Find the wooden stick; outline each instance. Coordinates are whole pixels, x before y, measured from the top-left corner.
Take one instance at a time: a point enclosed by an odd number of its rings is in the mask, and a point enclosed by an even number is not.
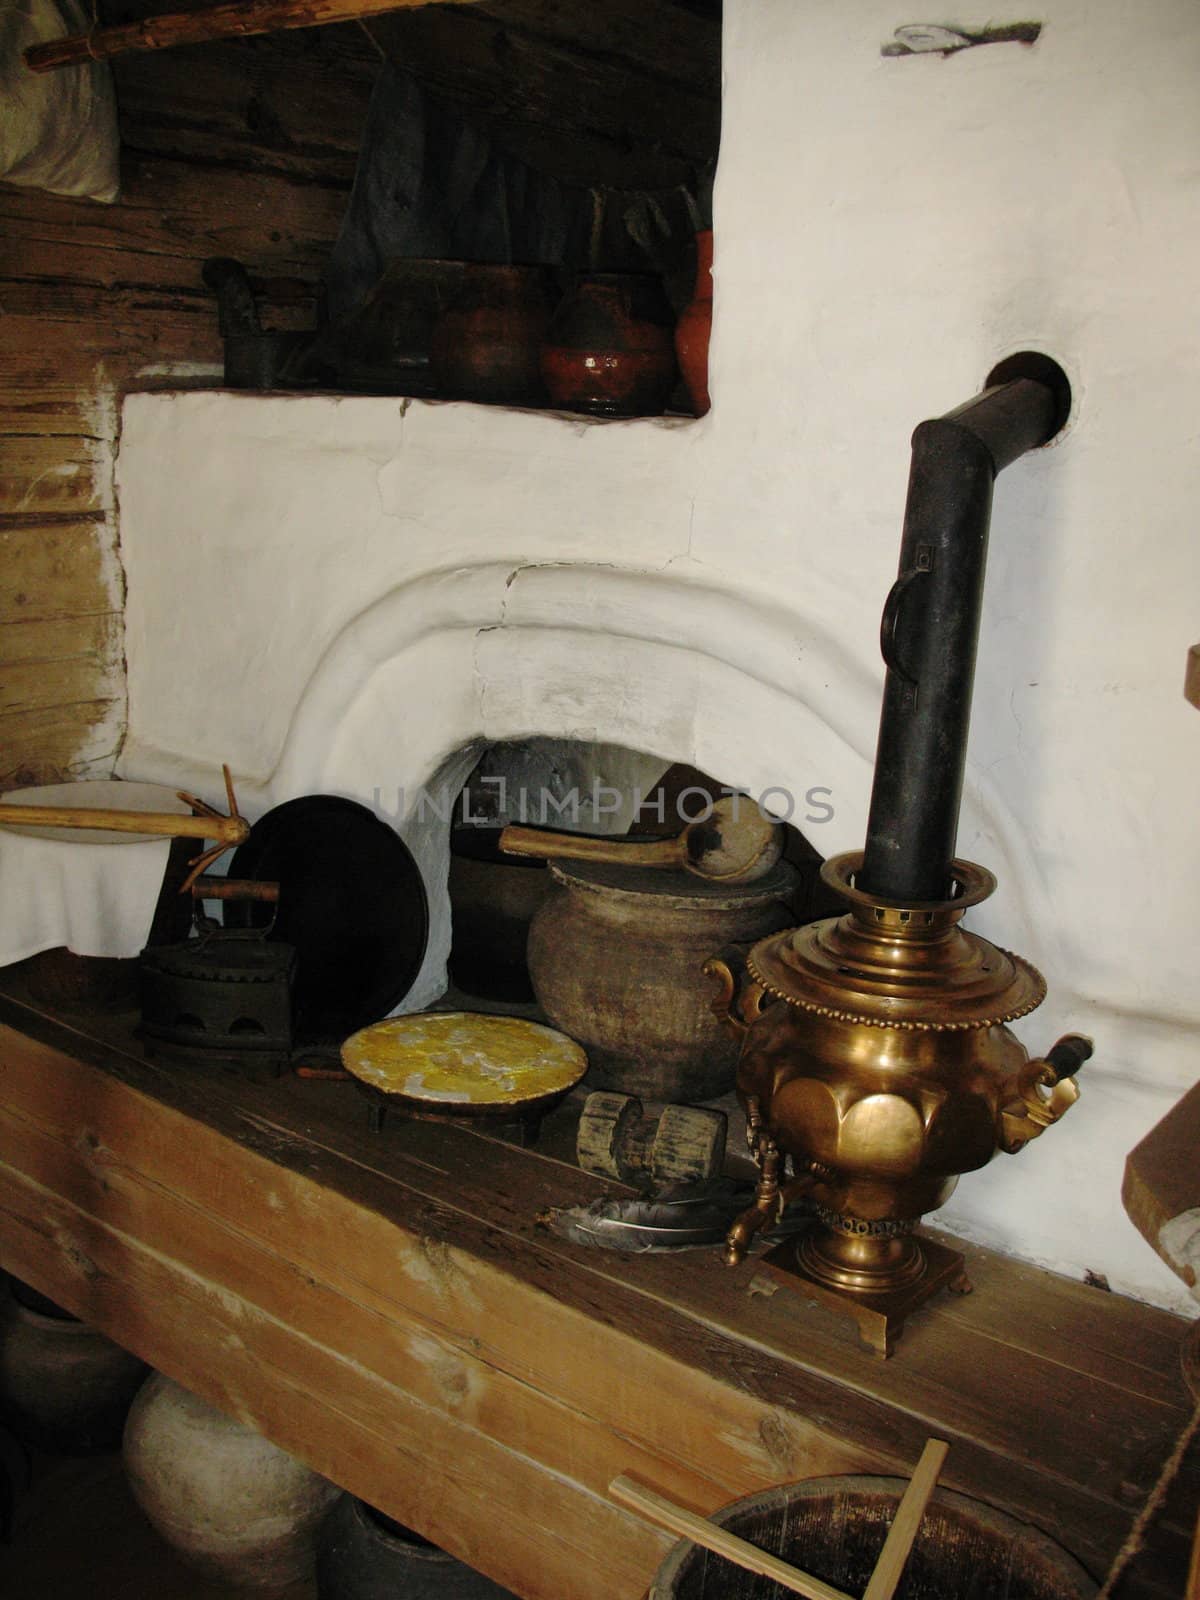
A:
[[[890,1600],[896,1588],[911,1550],[929,1499],[933,1491],[950,1446],[943,1441],[931,1438],[927,1442],[914,1472],[895,1514],[884,1545],[864,1593],[863,1600]]]
[[[249,835],[249,824],[240,816],[195,817],[182,814],[79,807],[27,805],[0,803],[0,825],[57,827],[220,840],[226,846],[241,844]]]
[[[686,846],[681,838],[670,838],[653,842],[631,841],[616,836],[604,838],[510,824],[501,831],[498,847],[505,853],[541,859],[565,859],[628,866],[665,867],[682,866],[686,860]]]
[[[649,1520],[726,1558],[745,1569],[773,1580],[810,1600],[851,1600],[842,1591],[764,1551],[704,1518],[677,1505],[624,1474],[611,1481],[608,1492],[613,1501],[637,1511]]]
[[[229,878],[202,874],[193,879],[190,887],[193,898],[200,899],[247,901],[275,904],[279,901],[279,882]]]
[[[24,53],[27,67],[34,72],[44,72],[132,52],[152,51],[178,45],[323,25],[433,4],[440,0],[226,0],[219,4],[183,13],[167,13],[132,22],[103,27],[30,46]],[[459,5],[473,0],[454,0]]]

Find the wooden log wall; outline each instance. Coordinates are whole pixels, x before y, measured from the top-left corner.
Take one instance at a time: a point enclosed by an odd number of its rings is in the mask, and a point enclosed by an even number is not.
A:
[[[201,282],[201,263],[214,253],[240,257],[264,292],[266,326],[306,326],[313,321],[316,285],[346,204],[378,53],[357,25],[348,25],[125,58],[113,64],[122,124],[122,195],[112,207],[0,183],[0,785],[0,789],[110,772],[124,730],[123,583],[117,549],[113,470],[122,396],[132,389],[214,386],[221,382],[221,351],[214,298]]]

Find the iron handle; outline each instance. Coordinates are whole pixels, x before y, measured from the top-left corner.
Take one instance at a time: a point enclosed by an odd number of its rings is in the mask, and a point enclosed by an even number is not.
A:
[[[916,564],[897,578],[887,596],[882,613],[880,629],[880,649],[885,665],[906,683],[915,686],[916,680],[905,667],[900,657],[899,638],[902,602],[914,581],[932,570],[932,547],[922,544],[916,551]]]

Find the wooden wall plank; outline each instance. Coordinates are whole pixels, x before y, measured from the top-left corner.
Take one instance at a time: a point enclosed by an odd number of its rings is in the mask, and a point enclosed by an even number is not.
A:
[[[76,520],[12,526],[0,519],[0,623],[109,615],[121,598],[114,584],[111,532],[105,523],[92,520]]]
[[[214,253],[237,256],[287,302],[265,316],[267,327],[313,326],[317,282],[341,221],[378,54],[359,28],[348,26],[130,58],[115,65],[123,141],[121,199],[112,207],[0,184],[0,297],[6,313],[0,351],[0,660],[0,786],[106,771],[119,741],[123,692],[113,675],[120,651],[97,645],[97,620],[121,601],[114,543],[92,529],[15,527],[35,514],[99,513],[109,506],[120,400],[131,389],[220,384],[223,364],[214,297],[200,279],[203,260]],[[30,621],[54,625],[35,644]],[[70,617],[80,618],[75,641],[68,640]],[[9,625],[20,627],[19,638],[3,637]]]
[[[100,511],[106,501],[106,480],[111,458],[107,442],[80,437],[9,436],[0,445],[0,506],[5,512],[22,513],[42,512],[73,513]]]
[[[14,663],[0,658],[0,714],[15,715],[36,709],[48,709],[82,703],[107,680],[118,698],[121,687],[119,665],[109,653],[84,651],[68,657]]]
[[[70,781],[90,771],[98,774],[110,771],[124,731],[124,694],[42,709],[25,708],[15,713],[0,716],[0,791],[34,785]]]

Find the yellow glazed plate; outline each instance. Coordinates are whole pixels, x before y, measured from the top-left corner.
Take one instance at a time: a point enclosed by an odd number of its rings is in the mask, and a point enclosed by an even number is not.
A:
[[[468,1112],[510,1108],[564,1093],[580,1080],[587,1068],[586,1053],[577,1043],[554,1029],[522,1019],[461,1012],[417,1014],[388,1019],[353,1034],[342,1046],[342,1061],[347,1071],[371,1089],[428,1106]]]

